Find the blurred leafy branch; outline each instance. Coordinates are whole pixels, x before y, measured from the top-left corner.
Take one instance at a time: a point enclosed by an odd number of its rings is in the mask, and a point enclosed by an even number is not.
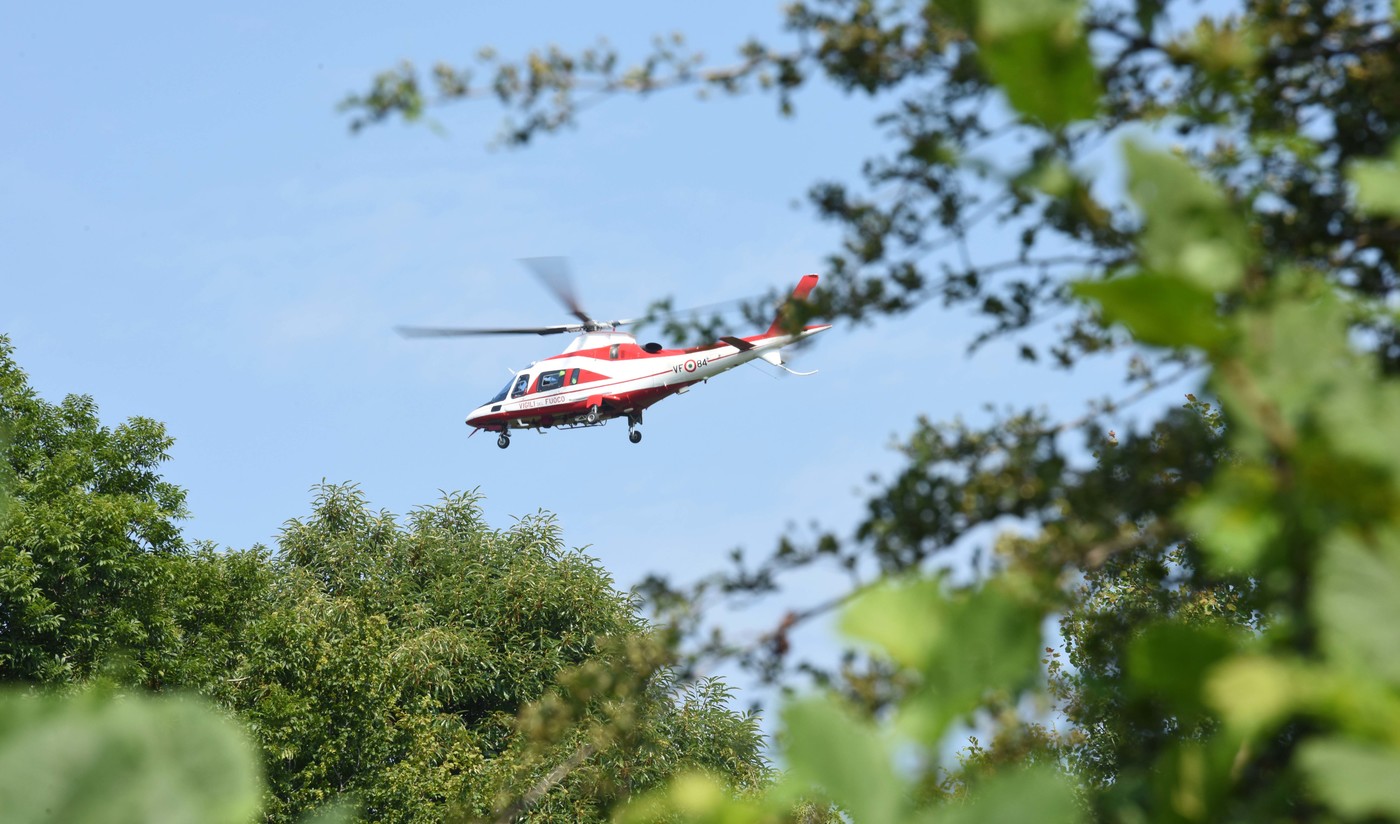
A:
[[[514,146],[577,125],[582,109],[610,97],[692,87],[703,93],[773,92],[783,113],[795,111],[802,88],[820,80],[887,105],[877,122],[892,149],[861,164],[864,187],[820,181],[807,194],[818,216],[844,227],[847,239],[830,258],[814,314],[860,322],[908,311],[929,300],[966,307],[989,321],[974,345],[1023,330],[1043,319],[1062,319],[1061,333],[1050,343],[1022,337],[1024,356],[1064,366],[1122,344],[1066,293],[1066,281],[1084,272],[1112,273],[1135,262],[1140,214],[1102,184],[1113,141],[1133,126],[1173,136],[1181,152],[1233,202],[1255,210],[1254,230],[1267,259],[1298,259],[1371,296],[1386,294],[1394,286],[1393,227],[1345,207],[1347,164],[1386,151],[1397,112],[1393,54],[1400,43],[1380,2],[1250,2],[1241,14],[1212,16],[1187,0],[1089,3],[882,3],[865,0],[823,0],[790,4],[783,11],[790,47],[747,41],[732,64],[713,67],[678,34],[657,38],[644,58],[629,62],[606,40],[576,53],[552,45],[512,61],[485,47],[473,67],[438,63],[426,73],[407,60],[340,102],[354,130],[398,116],[411,121],[454,101],[490,97],[508,111],[501,139]],[[1365,324],[1380,339],[1389,364],[1400,360],[1393,322],[1375,318]]]

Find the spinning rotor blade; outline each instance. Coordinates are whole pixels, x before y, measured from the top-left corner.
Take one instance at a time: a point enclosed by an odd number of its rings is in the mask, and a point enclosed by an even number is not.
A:
[[[669,300],[654,303],[643,315],[620,320],[598,321],[583,310],[576,294],[567,259],[560,257],[532,257],[519,260],[548,291],[553,294],[580,323],[530,327],[435,327],[401,326],[396,329],[402,336],[410,338],[440,338],[500,335],[545,335],[567,333],[610,331],[624,325],[643,325],[660,322],[664,330],[676,338],[691,335],[712,339],[728,328],[720,319],[736,308],[744,308],[746,316],[752,312],[755,299],[734,300],[681,310],[672,309]]]
[[[522,335],[526,334],[545,335],[583,331],[583,326],[574,324],[539,327],[507,328],[453,328],[431,327],[397,327],[398,334],[410,338],[427,338],[499,335]]]
[[[576,317],[585,324],[592,325],[596,323],[582,308],[575,292],[567,261],[564,257],[533,257],[519,259],[552,294]]]

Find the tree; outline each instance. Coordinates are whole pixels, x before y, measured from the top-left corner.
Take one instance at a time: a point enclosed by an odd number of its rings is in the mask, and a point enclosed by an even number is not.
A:
[[[269,785],[268,815],[286,821],[344,795],[357,800],[367,820],[436,822],[450,810],[465,818],[489,818],[536,786],[543,786],[521,820],[603,820],[612,805],[687,768],[707,768],[727,777],[737,791],[756,788],[768,775],[754,718],[728,710],[728,695],[720,685],[674,690],[641,619],[593,558],[561,546],[557,524],[547,516],[524,518],[506,532],[486,527],[474,493],[455,494],[411,514],[405,527],[369,506],[353,486],[321,486],[309,518],[287,521],[276,557],[261,556],[271,584],[253,603],[243,603],[241,625],[227,634],[218,666],[182,661],[180,670],[215,674],[201,687],[247,720],[262,747]],[[583,752],[569,776],[541,784],[553,765],[540,752]],[[249,557],[204,556],[205,577],[224,578]],[[603,658],[626,659],[628,678],[604,676]],[[200,602],[197,615],[223,608]],[[206,659],[207,651],[194,649],[191,658]]]
[[[14,361],[10,341],[0,335],[0,442],[6,446],[6,459],[0,466],[0,484],[11,497],[6,518],[0,522],[0,680],[52,683],[84,680],[125,654],[166,644],[173,622],[160,597],[169,580],[165,562],[184,548],[177,522],[184,514],[184,491],[161,479],[157,471],[173,442],[161,424],[146,418],[133,418],[111,430],[101,425],[93,398],[71,394],[58,406],[39,399]],[[133,676],[138,682],[153,675],[144,669]]]
[[[0,407],[6,453],[0,488],[0,673],[12,686],[87,687],[70,700],[0,694],[0,756],[18,764],[32,745],[35,765],[52,774],[44,804],[86,809],[114,783],[135,788],[121,796],[121,809],[201,810],[224,821],[245,816],[259,787],[242,739],[219,714],[188,700],[144,701],[139,692],[197,692],[240,720],[258,751],[265,779],[262,809],[268,820],[292,821],[348,803],[374,821],[605,819],[612,808],[685,770],[706,770],[736,793],[757,791],[770,777],[754,715],[735,712],[721,682],[676,684],[669,652],[593,558],[562,546],[554,519],[542,513],[499,531],[486,526],[475,493],[454,494],[410,514],[405,525],[371,508],[355,486],[320,485],[310,517],[287,521],[277,549],[226,550],[183,541],[176,526],[185,494],[158,475],[172,441],[160,424],[141,417],[107,430],[88,397],[70,396],[58,407],[38,399],[0,337]],[[69,758],[49,744],[73,725],[83,726],[88,760]],[[168,789],[213,764],[229,779],[187,794]],[[140,729],[164,719],[177,726],[164,732]],[[46,806],[30,807],[22,814],[47,821]],[[122,764],[122,752],[147,760]],[[572,769],[555,775],[560,759]]]
[[[806,546],[785,540],[766,562],[716,576],[707,591],[775,591],[786,568],[829,561],[873,575],[870,591],[791,614],[747,660],[778,674],[790,658],[786,632],[799,621],[852,600],[853,632],[877,653],[818,676],[856,700],[800,704],[785,717],[796,781],[821,784],[858,819],[896,820],[921,813],[871,718],[922,747],[925,783],[963,800],[968,816],[1069,810],[1056,771],[1020,765],[1052,762],[1072,772],[1085,808],[1099,818],[1240,819],[1400,816],[1400,804],[1379,777],[1399,766],[1393,642],[1382,640],[1397,580],[1394,376],[1400,365],[1395,297],[1400,248],[1396,139],[1400,131],[1400,40],[1391,7],[1378,2],[1249,2],[1226,12],[1169,2],[888,3],[830,0],[789,5],[785,20],[802,42],[792,50],[746,43],[737,66],[711,68],[672,40],[630,69],[607,47],[575,55],[549,48],[512,63],[487,53],[485,86],[466,69],[439,64],[428,81],[407,64],[377,77],[368,91],[345,100],[355,128],[397,114],[416,119],[431,104],[492,93],[513,113],[504,137],[518,144],[575,122],[578,92],[648,93],[672,86],[774,90],[785,112],[814,76],[889,101],[885,126],[896,149],[867,163],[864,189],[823,182],[810,191],[817,213],[847,228],[815,310],[831,319],[867,320],[938,298],[986,316],[984,339],[1013,336],[1047,317],[1065,318],[1048,346],[1020,336],[1023,356],[1063,367],[1108,351],[1132,352],[1122,403],[1187,377],[1205,398],[1121,438],[1100,429],[1101,407],[1077,421],[1054,422],[1034,413],[1007,416],[979,429],[919,421],[906,443],[907,467],[874,496],[853,541],[829,534]],[[947,549],[1010,517],[1022,530],[1000,538],[977,586],[926,579]],[[650,809],[736,820],[770,813],[688,787]],[[941,755],[950,713],[977,722],[994,743],[948,773]],[[1063,642],[1036,681],[1030,627],[1043,616],[1062,616]],[[1088,177],[1107,145],[1126,171],[1126,197]],[[1006,668],[948,646],[946,634],[966,630],[1011,661]],[[1075,724],[1064,741],[1022,713],[1039,699]],[[1020,244],[1015,254],[997,259],[968,241],[993,226]],[[704,594],[653,584],[653,594],[682,604]],[[841,771],[840,751],[863,752],[871,769]],[[1079,430],[1095,460],[1078,459],[1065,438]],[[1130,130],[1173,151],[1124,142]],[[932,629],[908,638],[917,615]]]

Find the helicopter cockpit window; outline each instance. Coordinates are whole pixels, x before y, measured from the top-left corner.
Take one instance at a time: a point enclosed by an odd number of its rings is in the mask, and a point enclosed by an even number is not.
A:
[[[553,390],[562,386],[565,373],[564,371],[557,371],[555,372],[547,372],[540,375],[537,391],[543,392]]]
[[[530,375],[523,374],[519,376],[511,393],[511,397],[515,398],[525,394],[529,386],[530,379]]]
[[[493,404],[498,403],[504,400],[509,392],[515,379],[511,378],[503,387],[488,403]]]
[[[610,346],[609,355],[610,359],[618,359],[620,352],[620,344],[614,344]]]

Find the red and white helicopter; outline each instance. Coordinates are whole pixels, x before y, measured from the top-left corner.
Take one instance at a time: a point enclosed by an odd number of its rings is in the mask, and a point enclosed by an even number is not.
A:
[[[446,337],[492,335],[580,333],[562,353],[531,363],[527,368],[513,372],[510,381],[491,400],[469,413],[465,422],[475,429],[498,433],[497,444],[503,450],[510,445],[511,429],[577,428],[602,425],[612,418],[627,418],[630,442],[639,443],[644,410],[668,396],[686,393],[693,385],[758,358],[799,376],[813,373],[794,372],[785,365],[779,350],[830,328],[830,324],[808,325],[793,331],[785,320],[788,303],[804,301],[819,280],[815,273],[802,277],[787,303],[780,307],[772,324],[764,333],[744,337],[722,336],[714,343],[683,349],[666,349],[656,342],[639,345],[633,335],[616,329],[641,319],[597,321],[583,311],[574,295],[562,258],[530,258],[523,261],[578,319],[578,323],[526,328],[472,328],[400,327],[399,332],[408,337]]]

